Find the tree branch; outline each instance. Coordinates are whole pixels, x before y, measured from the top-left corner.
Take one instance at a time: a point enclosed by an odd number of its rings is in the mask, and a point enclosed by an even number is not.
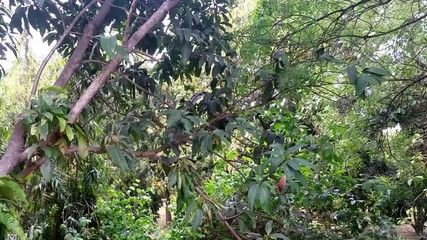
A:
[[[221,212],[217,211],[217,213],[220,219],[223,223],[229,230],[235,239],[240,240],[241,240],[241,237],[239,235],[231,226],[227,221],[223,214]],[[195,190],[204,200],[211,203],[215,206],[213,203],[204,192],[202,188],[196,183]]]
[[[131,4],[129,12],[127,17],[126,26],[125,26],[123,42],[126,44],[129,38],[130,24],[131,19],[133,11],[134,11],[136,6],[137,0],[133,0]]]
[[[93,36],[96,35],[98,29],[109,12],[111,8],[111,4],[115,1],[113,0],[105,0],[100,10],[93,20],[87,24],[84,31],[82,36],[64,68],[60,75],[53,85],[57,86],[64,87],[72,76],[77,70],[81,65],[84,55],[85,57],[85,52]]]
[[[90,102],[92,99],[107,81],[110,74],[116,70],[121,62],[123,60],[121,56],[116,56],[108,65],[104,67],[100,74],[89,86],[71,110],[69,114],[69,123],[75,122],[82,111]],[[158,23],[162,21],[171,8],[175,7],[179,2],[179,0],[166,0],[164,4],[142,25],[129,39],[125,47],[128,52],[131,52],[140,40],[142,40],[148,32],[152,30]]]
[[[71,77],[80,66],[85,52],[90,42],[91,38],[96,32],[111,8],[111,3],[115,0],[105,0],[105,1],[100,10],[93,20],[89,22],[84,31],[84,35],[77,44],[76,48],[64,67],[64,68],[54,85],[64,87]],[[26,158],[21,155],[24,148],[25,138],[25,132],[22,124],[22,120],[18,119],[7,146],[5,153],[2,157],[0,163],[0,176],[9,174],[17,165],[26,160]],[[41,70],[39,70],[41,75]]]
[[[99,0],[92,0],[89,4],[84,7],[74,18],[68,27],[64,31],[64,32],[60,38],[52,48],[47,55],[43,60],[38,70],[34,80],[31,92],[29,99],[27,103],[27,108],[31,108],[31,99],[36,93],[41,76],[44,69],[55,52],[56,50],[65,39],[71,32],[72,29],[77,22],[85,12],[87,10],[94,4]]]

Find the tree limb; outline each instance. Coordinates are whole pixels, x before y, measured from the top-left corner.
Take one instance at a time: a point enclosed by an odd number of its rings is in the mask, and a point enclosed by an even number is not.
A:
[[[92,0],[89,4],[84,7],[74,18],[68,27],[64,31],[64,32],[60,38],[52,48],[47,55],[43,60],[38,70],[34,80],[31,92],[29,99],[27,103],[27,108],[31,108],[31,99],[36,93],[41,76],[44,69],[48,63],[50,59],[60,45],[71,32],[72,29],[77,22],[82,16],[85,12],[87,10],[94,4],[99,0]],[[88,44],[86,44],[86,49]],[[66,69],[65,67],[64,70]]]
[[[80,98],[75,104],[71,110],[69,114],[69,118],[68,122],[71,123],[75,122],[82,111],[86,107],[101,88],[103,87],[111,73],[115,71],[118,67],[122,60],[123,60],[121,56],[116,56],[108,65],[104,67],[100,74],[89,86]],[[179,3],[179,0],[166,0],[164,4],[142,25],[129,39],[125,47],[128,52],[131,52],[140,40],[142,40],[148,32],[152,30],[158,23],[162,21],[168,12]]]

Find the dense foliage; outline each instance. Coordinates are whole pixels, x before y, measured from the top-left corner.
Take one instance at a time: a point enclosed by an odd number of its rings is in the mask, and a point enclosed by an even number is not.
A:
[[[411,222],[417,234],[422,234],[427,217],[426,190],[427,179],[425,137],[426,35],[427,4],[422,0],[408,1],[392,0],[328,1],[258,0],[249,1],[209,0],[124,1],[120,0],[36,1],[10,1],[0,4],[0,59],[7,49],[14,50],[17,60],[0,82],[0,235],[34,239],[396,239],[395,225]],[[30,34],[39,34],[52,49],[43,60],[34,58],[28,48]]]

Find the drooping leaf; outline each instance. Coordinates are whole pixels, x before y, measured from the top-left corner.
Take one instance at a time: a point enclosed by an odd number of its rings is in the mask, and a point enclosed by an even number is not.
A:
[[[111,159],[113,163],[117,166],[122,170],[129,170],[128,164],[124,155],[122,151],[118,146],[119,145],[113,144],[115,145],[110,145],[106,147],[107,152]]]
[[[365,90],[369,84],[370,80],[369,74],[363,73],[357,78],[356,85],[356,95],[358,96],[362,95],[362,94]]]
[[[106,52],[107,56],[111,59],[114,59],[116,55],[116,52],[117,40],[116,36],[108,36],[102,35],[100,36],[101,48]]]
[[[118,54],[125,60],[129,63],[131,63],[130,56],[129,58],[129,54],[123,47],[119,46],[116,46],[116,48],[117,54]]]
[[[47,140],[47,137],[49,133],[48,122],[47,124],[46,118],[42,118],[42,120],[39,126],[40,139],[43,140]]]
[[[366,73],[371,73],[381,76],[389,76],[392,74],[387,70],[382,68],[378,68],[375,67],[371,68],[366,68],[362,71]]]
[[[192,221],[192,231],[196,231],[199,226],[201,225],[203,217],[203,210],[199,208],[197,208],[194,214]]]
[[[270,196],[270,192],[268,188],[265,184],[262,184],[259,188],[258,192],[259,196],[260,203],[262,208],[266,213],[271,214],[272,208],[272,204]]]
[[[65,128],[66,135],[69,141],[72,141],[74,138],[74,134],[73,130],[70,126],[66,125]]]
[[[89,152],[88,151],[87,141],[86,137],[82,131],[83,130],[79,131],[79,126],[78,128],[76,124],[76,130],[77,128],[76,135],[78,146],[78,150],[79,154],[82,158],[86,158],[87,157]]]
[[[273,87],[273,83],[274,82],[270,81],[266,83],[265,89],[262,96],[262,102],[263,104],[268,103],[271,99],[273,95],[274,90]]]
[[[272,231],[272,226],[273,222],[274,221],[270,220],[265,224],[265,228],[264,228],[267,235],[271,235],[270,234]]]
[[[259,184],[254,184],[249,188],[248,193],[248,200],[249,208],[252,210],[254,210],[255,204],[258,197],[259,191]]]
[[[56,118],[58,119],[60,130],[60,132],[64,132],[65,131],[67,122],[66,119],[57,116]]]
[[[43,177],[43,179],[45,182],[49,182],[52,178],[55,166],[51,159],[50,158],[46,158],[45,162],[40,166],[40,170]]]
[[[356,84],[357,76],[357,71],[355,65],[351,64],[353,65],[349,65],[346,69],[347,75],[349,79],[351,84],[355,85]]]

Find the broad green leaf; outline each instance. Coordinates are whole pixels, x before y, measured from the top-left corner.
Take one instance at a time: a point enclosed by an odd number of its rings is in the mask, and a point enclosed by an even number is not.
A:
[[[125,60],[129,63],[131,63],[130,59],[129,54],[124,48],[120,46],[116,46],[116,48],[117,54],[118,54]]]
[[[45,182],[49,182],[52,178],[54,169],[54,165],[51,159],[50,158],[46,158],[46,161],[41,165],[40,170],[43,177],[43,179]]]
[[[370,80],[371,79],[369,75],[365,73],[363,73],[357,78],[356,85],[356,95],[358,96],[362,95],[365,90],[369,84]]]
[[[184,39],[188,42],[190,42],[192,33],[192,30],[187,28],[183,28],[182,31],[183,31]]]
[[[340,61],[336,59],[336,58],[331,55],[327,53],[323,53],[320,57],[328,61],[335,63],[340,63]]]
[[[4,211],[9,208],[3,203],[0,203],[0,225],[5,228],[10,232],[17,235],[22,240],[26,239],[25,234],[16,216],[12,215],[9,211]]]
[[[249,188],[248,193],[248,201],[249,207],[253,212],[255,205],[256,201],[258,197],[259,191],[259,184],[254,184]]]
[[[66,125],[65,128],[66,135],[69,141],[72,141],[74,138],[74,134],[73,130],[70,126]]]
[[[304,186],[308,185],[307,184],[306,178],[303,175],[300,171],[295,171],[294,174],[296,179]]]
[[[181,121],[182,122],[184,127],[184,131],[187,133],[191,133],[190,132],[193,127],[192,126],[192,124],[190,120],[186,118],[182,118]]]
[[[57,116],[56,118],[58,119],[59,124],[60,132],[64,132],[65,131],[67,122],[66,119],[62,118]]]
[[[48,146],[41,146],[40,148],[49,159],[53,160],[57,159],[62,155],[61,151],[56,148]]]
[[[271,235],[270,234],[272,231],[272,225],[273,221],[271,220],[270,220],[265,224],[265,228],[264,228],[267,235]]]
[[[77,128],[76,137],[77,137],[78,149],[79,154],[82,158],[86,158],[88,155],[88,149],[86,136]]]
[[[269,102],[273,95],[274,90],[272,81],[271,81],[267,82],[267,83],[265,87],[265,89],[262,96],[262,103],[264,104],[268,102]]]
[[[351,84],[355,85],[356,84],[357,76],[357,71],[355,65],[351,64],[353,65],[349,65],[346,69],[347,75],[349,79]]]
[[[382,68],[378,68],[374,67],[375,68],[366,68],[362,71],[366,73],[371,73],[381,76],[389,76],[392,74],[387,70]]]
[[[285,154],[290,155],[288,154],[292,154],[298,151],[302,148],[306,146],[306,144],[302,143],[295,145],[289,148],[285,151]]]
[[[45,118],[43,118],[39,127],[40,139],[43,140],[47,140],[47,137],[49,133],[48,126],[47,122]]]
[[[271,162],[270,170],[270,174],[273,174],[277,169],[283,162],[283,158],[279,157],[272,157],[274,158],[270,158]]]
[[[298,169],[299,171],[299,163],[293,159],[289,160],[285,163],[288,165],[288,166],[297,171]]]
[[[177,180],[178,174],[176,170],[172,170],[174,171],[171,171],[168,177],[168,187],[171,188],[177,183]]]
[[[258,191],[260,203],[262,208],[266,213],[271,214],[272,208],[272,204],[270,196],[270,192],[267,186],[263,184],[263,185],[260,186]]]
[[[201,225],[203,217],[203,210],[199,208],[197,208],[194,214],[192,221],[192,231],[196,231],[199,226]]]
[[[109,58],[112,59],[116,56],[115,50],[117,45],[117,40],[116,36],[107,36],[104,35],[100,36],[101,47],[106,53]]]
[[[44,112],[42,115],[51,121],[52,121],[54,117],[52,113],[48,112]]]
[[[300,158],[294,158],[292,159],[300,164],[300,165],[307,166],[314,170],[315,168],[314,164],[304,159]]]
[[[192,52],[192,48],[190,44],[186,42],[186,43],[183,44],[181,48],[181,64],[186,65],[184,64],[188,64],[187,63],[190,58],[191,52]]]
[[[128,164],[124,155],[120,148],[116,145],[110,145],[106,147],[106,149],[108,154],[112,160],[112,162],[122,170],[127,170],[129,169]]]

